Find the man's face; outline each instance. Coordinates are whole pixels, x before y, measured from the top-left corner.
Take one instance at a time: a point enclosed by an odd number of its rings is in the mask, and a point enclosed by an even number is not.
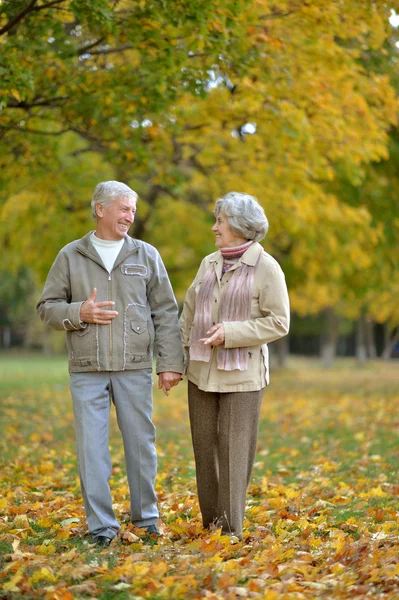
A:
[[[96,236],[105,240],[122,240],[128,233],[129,228],[134,221],[137,201],[126,197],[121,197],[116,199],[109,205],[105,207],[98,203],[96,206],[97,218],[97,223]]]

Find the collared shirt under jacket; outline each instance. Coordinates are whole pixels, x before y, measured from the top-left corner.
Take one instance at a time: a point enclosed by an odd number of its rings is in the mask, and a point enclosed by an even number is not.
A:
[[[195,361],[188,358],[187,375],[188,379],[204,391],[220,392],[253,391],[263,389],[269,382],[269,365],[267,344],[288,334],[290,317],[288,294],[284,274],[276,260],[264,251],[261,245],[255,242],[231,268],[222,276],[223,257],[220,250],[204,258],[193,282],[187,291],[180,321],[182,340],[187,356],[190,345],[197,297],[205,272],[209,269],[215,270],[217,280],[213,289],[212,308],[212,320],[214,325],[219,322],[219,307],[223,299],[223,295],[235,269],[239,269],[242,263],[255,265],[259,256],[259,262],[255,272],[250,319],[243,321],[224,322],[226,348],[247,347],[249,356],[247,371],[226,371],[218,369],[216,357],[217,347],[212,348],[210,362]]]

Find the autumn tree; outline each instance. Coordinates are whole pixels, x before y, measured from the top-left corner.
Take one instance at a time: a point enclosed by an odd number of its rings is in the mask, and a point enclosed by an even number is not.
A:
[[[264,206],[272,226],[265,246],[283,264],[290,286],[293,309],[301,315],[340,310],[358,270],[372,268],[374,250],[382,238],[367,205],[348,202],[336,193],[332,184],[340,173],[362,182],[366,165],[388,158],[389,131],[396,120],[397,100],[389,75],[375,61],[365,66],[368,55],[385,61],[387,41],[391,35],[388,6],[381,0],[363,3],[338,0],[303,1],[213,2],[169,2],[40,1],[3,3],[0,8],[2,43],[0,47],[9,75],[2,83],[1,170],[5,192],[2,201],[3,230],[14,265],[27,258],[42,278],[57,247],[89,227],[88,196],[97,180],[114,177],[133,185],[141,197],[135,234],[158,245],[171,271],[180,299],[203,253],[213,250],[210,209],[217,197],[233,188],[255,194]],[[18,233],[22,226],[28,239],[22,249]],[[34,49],[28,53],[25,38],[29,34]]]

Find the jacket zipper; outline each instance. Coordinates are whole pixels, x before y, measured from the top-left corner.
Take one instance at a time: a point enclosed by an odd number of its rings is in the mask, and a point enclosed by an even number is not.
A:
[[[112,344],[112,319],[111,322],[109,326],[109,339],[110,357],[109,355],[110,370],[112,371],[113,362],[112,357],[112,349],[113,351]],[[112,282],[111,273],[109,273],[108,281],[110,282],[109,287],[110,292],[108,295],[108,300],[111,300],[112,294]]]

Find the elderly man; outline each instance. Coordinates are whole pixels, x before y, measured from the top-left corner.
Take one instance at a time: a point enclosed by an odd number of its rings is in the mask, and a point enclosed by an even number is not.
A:
[[[111,399],[115,405],[118,424],[122,434],[131,500],[131,520],[136,526],[144,528],[148,534],[158,534],[157,525],[158,513],[154,488],[156,472],[155,429],[152,420],[152,355],[155,347],[159,388],[166,393],[180,381],[183,370],[183,359],[179,331],[176,303],[168,276],[158,251],[149,244],[131,238],[127,234],[136,214],[137,194],[126,185],[116,181],[107,181],[96,185],[91,203],[96,230],[69,244],[60,251],[48,275],[37,309],[42,320],[52,328],[65,331],[69,358],[70,386],[73,401],[80,480],[88,527],[96,544],[101,547],[109,544],[120,528],[113,511],[109,480],[111,473],[111,462],[108,445],[108,428]]]

